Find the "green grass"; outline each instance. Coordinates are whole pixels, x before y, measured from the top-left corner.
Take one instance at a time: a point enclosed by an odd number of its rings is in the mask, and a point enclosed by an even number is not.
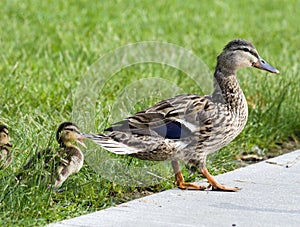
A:
[[[228,41],[238,37],[252,41],[263,58],[281,71],[281,75],[271,75],[255,69],[244,69],[239,72],[239,80],[249,102],[249,120],[245,129],[237,139],[230,145],[211,157],[208,166],[212,173],[217,174],[237,168],[236,156],[245,153],[251,153],[256,145],[265,152],[265,156],[279,155],[283,152],[280,146],[283,142],[299,136],[300,122],[300,98],[298,86],[299,76],[300,43],[298,27],[300,16],[297,11],[300,1],[227,1],[229,3],[201,1],[173,1],[163,2],[131,1],[39,1],[35,0],[27,1],[10,0],[0,2],[0,60],[0,122],[9,126],[14,147],[14,161],[8,169],[0,172],[0,226],[37,226],[102,209],[145,194],[143,189],[119,185],[104,178],[86,163],[80,172],[69,178],[63,185],[65,192],[58,194],[41,185],[40,170],[34,172],[34,184],[15,183],[13,176],[32,154],[46,147],[56,147],[54,133],[58,124],[66,120],[72,120],[73,98],[82,78],[86,75],[90,66],[106,53],[126,44],[151,40],[169,42],[193,51],[213,71],[217,56]],[[98,112],[109,114],[122,89],[138,79],[158,77],[170,80],[186,93],[198,92],[197,87],[181,72],[172,68],[155,64],[143,64],[129,67],[118,72],[99,93]],[[172,187],[172,176],[158,185],[146,189],[149,191],[159,191]],[[152,104],[157,101],[154,97],[134,105],[130,111],[134,112]],[[98,119],[94,120],[99,130],[108,125],[111,119]],[[122,157],[119,162],[131,162]],[[134,161],[139,166],[145,162]],[[189,173],[185,168],[184,172],[187,177]],[[198,180],[194,175],[190,180]]]

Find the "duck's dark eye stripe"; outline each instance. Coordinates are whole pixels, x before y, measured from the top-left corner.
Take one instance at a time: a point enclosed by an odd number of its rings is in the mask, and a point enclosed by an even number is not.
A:
[[[5,130],[2,131],[8,136],[9,134],[9,132]]]
[[[245,47],[239,47],[235,49],[234,50],[234,51],[239,50],[247,52],[252,53],[249,48]]]
[[[80,134],[80,131],[74,128],[65,128],[66,131],[70,131],[75,132],[79,134]]]
[[[258,58],[258,54],[252,51],[248,48],[246,47],[242,47],[244,48],[238,48],[234,50],[241,50],[246,52],[250,52],[249,53],[257,58]]]
[[[257,58],[259,58],[258,54],[254,52],[250,51],[251,54]]]

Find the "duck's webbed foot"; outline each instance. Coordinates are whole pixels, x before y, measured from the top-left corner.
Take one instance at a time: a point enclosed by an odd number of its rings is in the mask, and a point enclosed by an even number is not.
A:
[[[203,175],[206,177],[209,183],[209,186],[208,184],[207,189],[212,188],[212,190],[217,191],[227,191],[232,192],[240,190],[240,188],[234,187],[229,187],[221,184],[217,182],[214,178],[208,171],[204,166],[201,170]]]
[[[204,186],[196,185],[194,184],[185,182],[183,176],[181,172],[177,172],[175,175],[175,180],[176,178],[175,185],[179,187],[178,188],[182,189],[195,190],[204,190],[207,188]]]
[[[175,185],[179,187],[177,188],[184,189],[189,190],[187,189],[194,190],[205,190],[206,188],[205,186],[201,186],[190,183],[185,182],[184,179],[184,178],[180,170],[179,163],[176,161],[172,161],[172,165],[175,175],[175,180],[176,178]]]

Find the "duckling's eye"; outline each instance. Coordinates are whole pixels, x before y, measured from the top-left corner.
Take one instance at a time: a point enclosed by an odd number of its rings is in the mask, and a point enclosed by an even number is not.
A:
[[[248,48],[243,48],[243,51],[248,52],[250,52],[250,49]]]

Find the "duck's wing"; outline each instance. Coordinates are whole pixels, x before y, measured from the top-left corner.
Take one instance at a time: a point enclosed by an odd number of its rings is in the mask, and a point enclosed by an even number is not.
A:
[[[114,124],[105,130],[109,133],[99,134],[84,134],[85,137],[91,139],[97,144],[109,151],[118,154],[133,154],[153,152],[159,154],[155,156],[144,158],[150,160],[162,160],[167,158],[171,153],[183,148],[190,144],[194,144],[205,140],[209,137],[212,130],[212,113],[215,106],[209,97],[196,95],[181,95],[173,98],[164,100],[149,108],[123,120]],[[160,157],[164,154],[165,158]]]
[[[114,124],[105,130],[111,132],[129,132],[133,134],[157,136],[169,139],[179,139],[189,137],[197,134],[203,125],[208,125],[210,122],[210,115],[207,110],[211,109],[211,103],[208,97],[196,95],[181,95],[168,99],[164,100],[145,110],[137,113],[121,121]]]

